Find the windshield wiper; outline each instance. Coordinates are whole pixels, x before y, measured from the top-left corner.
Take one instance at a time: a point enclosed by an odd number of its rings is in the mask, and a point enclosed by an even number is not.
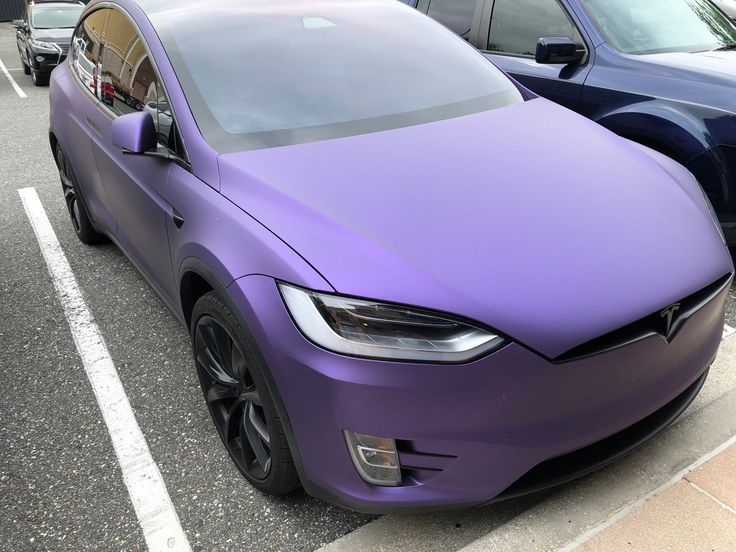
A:
[[[715,49],[714,51],[723,51],[736,50],[736,43],[731,43]]]

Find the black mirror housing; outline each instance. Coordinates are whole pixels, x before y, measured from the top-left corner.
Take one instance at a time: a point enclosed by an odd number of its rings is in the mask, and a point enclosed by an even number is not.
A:
[[[578,50],[578,46],[574,40],[566,37],[546,37],[540,39],[537,44],[536,54],[535,59],[537,63],[544,64],[572,64],[579,63],[583,58],[586,52]]]

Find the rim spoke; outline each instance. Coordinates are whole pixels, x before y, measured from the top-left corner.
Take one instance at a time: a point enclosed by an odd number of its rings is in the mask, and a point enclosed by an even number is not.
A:
[[[270,456],[266,450],[262,439],[258,431],[251,422],[250,410],[254,409],[252,405],[248,405],[241,419],[240,434],[241,442],[247,441],[256,457],[257,462],[266,474],[266,468]]]
[[[246,384],[247,365],[244,357],[238,346],[231,342],[231,357],[230,359],[232,372],[235,378],[239,380],[241,383]]]
[[[197,359],[200,364],[205,370],[215,381],[221,385],[230,386],[237,386],[239,382],[229,374],[227,368],[223,363],[214,326],[211,320],[206,319],[198,324],[196,334],[196,341]]]
[[[60,177],[62,182],[62,186],[66,189],[70,190],[74,189],[71,181],[67,175],[64,172],[60,171]]]
[[[233,346],[232,340],[225,330],[218,324],[213,324],[211,327],[215,343],[214,343],[217,356],[219,357],[221,365],[226,369],[228,368],[232,368],[232,355],[231,350]],[[229,370],[229,375],[237,377],[237,374]]]
[[[240,396],[247,401],[257,406],[263,406],[262,401],[258,392],[255,387],[256,386],[252,386],[242,392]]]
[[[230,377],[214,356],[209,348],[205,348],[197,353],[197,358],[198,362],[205,370],[210,377],[219,385],[231,387],[236,386],[238,382]]]
[[[248,420],[258,434],[260,438],[266,445],[270,445],[270,435],[265,422],[258,413],[252,404],[250,403],[246,409],[248,414]]]
[[[224,401],[238,398],[239,394],[236,388],[228,386],[213,385],[207,392],[206,400],[211,403]]]
[[[225,415],[224,434],[228,442],[241,436],[240,435],[239,425],[243,425],[241,421],[245,412],[242,408],[243,402],[237,399],[230,407]]]

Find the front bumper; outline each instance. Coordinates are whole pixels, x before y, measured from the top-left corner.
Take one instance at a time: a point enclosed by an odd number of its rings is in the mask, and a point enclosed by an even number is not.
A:
[[[657,336],[600,355],[557,365],[514,343],[476,362],[457,366],[395,363],[344,357],[323,350],[307,341],[296,328],[284,306],[273,278],[251,276],[235,281],[229,289],[261,347],[290,424],[292,443],[305,490],[318,497],[361,512],[418,511],[472,506],[519,493],[513,487],[537,466],[609,438],[660,410],[670,412],[651,428],[661,429],[682,411],[696,393],[720,345],[727,289],[690,318],[670,345]],[[343,437],[343,429],[397,439],[404,485],[394,488],[370,486],[356,472]],[[528,487],[525,492],[566,480],[564,473]],[[616,459],[614,451],[602,460]]]
[[[32,51],[32,58],[31,62],[35,70],[41,73],[51,73],[51,71],[66,60],[67,55],[61,51],[54,53]]]

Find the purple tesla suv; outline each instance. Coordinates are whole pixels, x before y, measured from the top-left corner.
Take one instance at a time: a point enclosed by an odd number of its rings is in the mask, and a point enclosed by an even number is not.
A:
[[[220,0],[117,0],[89,3],[75,31],[68,60],[52,73],[50,138],[75,231],[85,244],[109,238],[128,256],[190,333],[205,400],[228,453],[245,477],[264,493],[286,494],[301,485],[313,495],[363,512],[405,511],[470,506],[519,495],[570,480],[618,458],[674,420],[696,396],[718,349],[733,266],[708,201],[688,170],[660,154],[630,142],[522,88],[447,29],[395,0]]]

